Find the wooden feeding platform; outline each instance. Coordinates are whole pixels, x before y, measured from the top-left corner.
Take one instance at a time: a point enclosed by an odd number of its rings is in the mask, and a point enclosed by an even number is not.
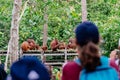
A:
[[[70,60],[70,61],[73,60],[74,57],[78,55],[77,54],[76,51],[72,50],[62,50],[54,51],[48,50],[44,52],[37,50],[29,50],[31,51],[24,52],[21,54],[19,54],[19,57],[26,56],[35,56],[39,58],[40,59],[46,63],[44,64],[53,65],[61,65],[66,62]],[[1,50],[0,53],[0,58],[2,56],[6,56],[7,52],[8,51],[3,50],[5,51]]]
[[[6,55],[7,51],[5,50],[0,50],[0,56],[5,55]]]

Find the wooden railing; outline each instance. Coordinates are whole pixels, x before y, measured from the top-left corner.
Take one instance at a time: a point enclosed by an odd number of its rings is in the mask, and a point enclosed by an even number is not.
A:
[[[66,51],[68,50],[54,51],[54,52],[49,50],[49,51],[44,52],[40,51],[34,51],[36,50],[32,51],[23,52],[19,57],[26,56],[37,56],[38,57],[47,64],[52,65],[61,65],[69,60],[71,60],[75,57],[73,56],[77,56],[77,55],[76,51]],[[0,51],[0,56],[6,56],[7,52],[8,51]],[[53,57],[53,59],[47,59],[47,56],[48,57]],[[69,57],[72,57],[72,59],[69,59]],[[58,59],[58,57],[60,58],[62,59]],[[44,59],[45,57],[46,59]]]

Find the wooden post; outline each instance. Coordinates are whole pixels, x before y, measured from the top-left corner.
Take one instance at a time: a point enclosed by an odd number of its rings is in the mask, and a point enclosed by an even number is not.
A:
[[[0,56],[0,65],[1,63],[1,54]]]
[[[65,56],[65,61],[64,61],[66,64],[67,60],[67,51],[66,47],[64,52]]]
[[[47,37],[48,31],[47,33],[48,25],[48,17],[47,12],[48,8],[49,7],[45,6],[44,11],[44,20],[45,24],[44,22],[43,35],[43,46],[46,46],[47,44]],[[47,2],[47,0],[44,0],[45,5]]]
[[[82,12],[82,22],[87,21],[87,5],[86,0],[81,0],[81,4]]]
[[[120,46],[120,37],[119,39],[118,46]]]
[[[41,54],[41,59],[44,64],[44,51],[42,51]]]

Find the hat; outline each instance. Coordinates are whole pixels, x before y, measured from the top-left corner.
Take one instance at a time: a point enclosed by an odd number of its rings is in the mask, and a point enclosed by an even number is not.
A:
[[[77,44],[79,44],[81,47],[85,45],[89,42],[94,42],[92,43],[98,44],[99,42],[99,32],[97,26],[93,23],[89,21],[84,21],[86,22],[83,22],[77,26],[76,30],[75,31],[76,36]]]
[[[13,64],[11,67],[11,71],[10,69],[11,72],[10,73],[12,80],[50,80],[50,76],[47,70],[43,64],[35,57],[32,57],[28,56],[30,57],[25,57],[14,63]]]

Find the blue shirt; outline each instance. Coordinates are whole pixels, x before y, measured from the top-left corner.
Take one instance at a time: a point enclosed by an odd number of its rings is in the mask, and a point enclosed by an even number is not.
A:
[[[118,79],[118,75],[116,71],[116,70],[111,67],[110,67],[108,58],[107,57],[103,57],[103,55],[100,59],[101,63],[101,65],[97,67],[95,71],[87,73],[85,69],[82,70],[80,74],[79,80],[120,80]]]

